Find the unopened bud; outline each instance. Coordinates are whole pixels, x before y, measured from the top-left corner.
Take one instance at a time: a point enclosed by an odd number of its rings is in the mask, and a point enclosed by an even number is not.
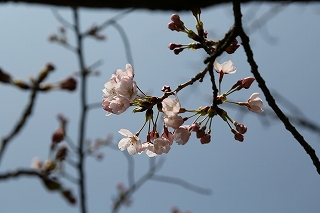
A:
[[[254,77],[248,77],[244,78],[240,80],[241,84],[241,88],[239,89],[243,88],[247,89],[250,88],[251,85],[255,79]]]
[[[40,71],[38,81],[40,82],[44,80],[47,76],[49,72],[54,70],[54,66],[50,63],[49,63]]]
[[[57,143],[61,142],[64,138],[65,137],[65,133],[63,129],[61,128],[60,128],[56,130],[52,136],[52,143]]]
[[[235,122],[234,124],[236,128],[237,131],[242,134],[245,134],[247,130],[247,127],[243,124]]]
[[[11,81],[11,76],[8,74],[2,71],[0,67],[0,82],[6,83],[10,83]]]
[[[183,46],[180,44],[170,43],[168,46],[168,48],[171,50],[175,50],[173,49]]]
[[[206,126],[204,126],[196,132],[196,136],[197,138],[201,138],[205,136],[205,132]]]
[[[234,135],[235,140],[239,140],[237,141],[242,142],[244,141],[244,136],[235,130],[233,129],[231,129],[231,131]]]
[[[206,144],[210,142],[211,140],[211,135],[209,134],[205,134],[204,136],[200,138],[201,145],[202,144]]]
[[[72,91],[76,89],[77,82],[74,78],[70,77],[60,82],[60,88],[63,89],[67,90]]]
[[[161,90],[163,92],[171,92],[171,90],[170,86],[166,85],[164,85]]]
[[[64,190],[63,192],[62,190],[62,195],[70,202],[68,203],[75,204],[76,204],[76,200],[71,191],[69,190]]]
[[[179,49],[174,49],[174,54],[178,55],[178,54],[184,50],[184,48],[177,48]]]
[[[13,83],[15,85],[22,89],[29,89],[30,87],[28,84],[21,80],[14,80]]]
[[[50,160],[46,160],[44,163],[43,168],[43,172],[48,173],[56,168],[56,164],[55,161]]]

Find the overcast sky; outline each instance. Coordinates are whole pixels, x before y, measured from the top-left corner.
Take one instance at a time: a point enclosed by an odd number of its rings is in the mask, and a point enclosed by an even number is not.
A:
[[[214,118],[211,143],[202,146],[193,134],[185,146],[173,145],[168,154],[156,157],[166,159],[158,174],[179,178],[212,191],[210,195],[201,195],[176,185],[149,181],[132,196],[133,202],[131,208],[121,208],[121,213],[169,212],[173,206],[196,213],[205,212],[320,212],[320,178],[310,158],[279,121],[274,120],[268,115],[249,113],[225,105],[230,116],[248,127],[243,144],[235,141],[227,125],[219,118]],[[251,38],[251,43],[260,72],[281,108],[290,115],[317,123],[320,115],[318,98],[320,57],[320,4],[295,4],[279,9],[276,4],[248,4],[243,7],[243,22]],[[167,48],[169,43],[192,43],[185,34],[170,31],[167,27],[172,11],[166,12],[142,10],[137,10],[122,18],[119,23],[125,30],[130,42],[133,57],[133,61],[128,61],[123,43],[118,32],[111,26],[102,32],[108,38],[103,42],[90,39],[85,40],[85,61],[89,66],[99,60],[104,61],[98,69],[102,75],[89,78],[88,101],[93,104],[101,101],[103,85],[117,68],[124,69],[127,62],[133,63],[135,71],[135,79],[139,87],[146,93],[157,96],[163,95],[160,90],[163,85],[170,85],[172,89],[188,80],[205,67],[203,60],[206,56],[203,50],[186,50],[177,56]],[[58,45],[48,42],[48,36],[56,32],[61,25],[54,17],[51,9],[56,9],[66,20],[73,21],[70,9],[10,3],[0,5],[0,67],[17,78],[26,80],[31,76],[36,76],[39,70],[48,62],[54,63],[56,70],[48,77],[47,82],[56,82],[79,70],[78,63],[74,54]],[[0,168],[1,173],[19,168],[29,168],[33,157],[47,159],[51,135],[58,126],[56,115],[62,112],[68,119],[68,134],[74,141],[78,140],[78,125],[80,112],[79,89],[75,92],[54,91],[40,94],[37,99],[33,116],[19,135],[8,146]],[[105,148],[102,162],[88,156],[85,166],[87,176],[88,212],[108,212],[117,193],[116,184],[120,182],[127,186],[127,160],[121,151]],[[23,212],[79,212],[79,207],[70,206],[58,193],[48,192],[37,178],[22,178],[0,182],[0,207],[2,213]],[[137,132],[143,124],[144,114],[132,114],[130,109],[122,115],[114,115],[107,117],[100,107],[89,112],[86,139],[93,141],[111,134],[116,145],[122,137],[117,131],[122,128]],[[8,134],[26,105],[29,93],[0,83],[0,112],[1,138]],[[203,10],[201,17],[211,39],[220,40],[233,23],[231,4]],[[196,83],[178,94],[182,107],[193,109],[210,104],[211,87],[207,76],[202,84]],[[243,50],[241,46],[234,55],[224,54],[217,59],[221,62],[231,59],[238,70],[235,74],[225,76],[222,85],[222,91],[228,90],[237,80],[252,75]],[[82,10],[80,14],[82,30],[101,23],[117,14],[123,10]],[[149,158],[144,154],[134,156],[136,180],[148,170]],[[319,133],[297,126],[309,144],[320,154]],[[253,92],[259,92],[264,101],[263,94],[255,82],[250,89],[232,94],[230,98],[236,101],[246,101]],[[189,29],[195,29],[195,22],[191,12],[184,12],[179,15]],[[271,9],[278,13],[259,23],[254,21]],[[63,185],[77,193],[77,187],[65,180]],[[70,43],[74,42],[74,34],[67,30]],[[72,167],[67,167],[70,174],[76,174]],[[264,100],[266,112],[268,107]]]

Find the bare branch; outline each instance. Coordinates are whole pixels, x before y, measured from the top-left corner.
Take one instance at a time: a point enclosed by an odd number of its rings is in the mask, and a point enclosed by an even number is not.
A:
[[[0,3],[13,2],[21,2],[35,4],[39,4],[59,6],[70,7],[76,7],[99,8],[138,8],[156,10],[174,10],[178,11],[183,10],[189,10],[193,8],[199,8],[199,7],[203,8],[211,6],[218,5],[224,3],[229,3],[233,1],[229,0],[214,0],[216,1],[208,0],[195,1],[173,0],[168,1],[158,0],[152,0],[154,1],[146,0],[133,1],[131,0],[112,1],[90,0],[71,0],[67,1],[57,0],[0,0]],[[239,0],[238,2],[283,2],[285,1],[273,0],[265,0],[261,1],[255,0]],[[307,1],[299,0],[294,0],[290,2],[299,2],[303,3],[310,2],[318,2],[315,0],[305,0]]]
[[[258,66],[254,59],[252,50],[249,43],[249,38],[243,30],[241,17],[242,17],[240,5],[240,1],[234,1],[233,3],[235,22],[235,32],[236,30],[242,40],[242,44],[246,53],[248,62],[251,66],[251,70],[259,86],[263,92],[269,105],[277,115],[284,125],[287,130],[289,131],[305,150],[312,160],[315,167],[316,167],[318,174],[320,174],[320,163],[319,159],[316,154],[314,149],[307,143],[303,137],[290,122],[289,120],[276,103],[267,86],[264,80],[260,74],[258,70]]]
[[[197,193],[205,195],[210,195],[211,193],[211,189],[209,189],[203,188],[187,182],[188,181],[182,180],[184,179],[177,178],[161,175],[157,175],[155,174],[152,178],[151,176],[151,180],[162,182],[170,183],[172,184],[179,185],[184,188]]]

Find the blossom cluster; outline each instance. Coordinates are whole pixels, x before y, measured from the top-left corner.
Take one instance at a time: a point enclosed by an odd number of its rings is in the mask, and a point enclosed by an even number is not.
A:
[[[133,79],[134,75],[133,69],[131,65],[127,64],[125,70],[118,69],[104,85],[102,101],[102,107],[109,114],[121,114],[131,106],[134,106],[133,112],[145,112],[145,121],[139,131],[134,134],[130,131],[126,129],[120,129],[119,133],[125,137],[119,141],[118,148],[122,151],[127,150],[130,155],[140,154],[144,152],[150,157],[152,157],[169,152],[174,142],[180,145],[185,145],[189,140],[193,132],[202,145],[211,142],[211,124],[214,117],[220,117],[228,126],[235,139],[240,142],[244,142],[244,135],[247,131],[247,127],[231,118],[225,110],[220,107],[223,103],[229,103],[247,107],[251,111],[257,113],[263,112],[263,105],[262,101],[259,97],[259,93],[253,93],[246,102],[235,102],[228,99],[228,95],[243,89],[249,89],[256,78],[250,76],[239,80],[227,91],[223,93],[221,91],[221,84],[225,75],[236,73],[237,69],[231,60],[229,60],[221,64],[216,60],[212,64],[213,69],[219,74],[218,84],[218,88],[211,106],[201,106],[197,109],[187,109],[181,106],[177,93],[181,88],[171,91],[170,85],[162,88],[163,95],[160,97],[149,96],[142,92]],[[197,33],[187,28],[184,23],[176,13],[171,16],[171,21],[168,25],[169,30],[185,33],[196,42],[184,45],[171,43],[168,48],[178,54],[185,49],[199,49],[203,48],[209,55],[215,51],[218,42],[207,39],[208,32],[203,28],[203,24],[200,19],[200,9],[193,9],[193,14],[196,18],[196,23]],[[240,46],[235,38],[225,50],[229,54],[233,54]],[[147,127],[147,132],[145,140],[141,140],[139,136],[145,127]],[[157,124],[160,119],[164,122],[160,129]],[[183,116],[184,113],[191,113],[191,115]],[[186,122],[193,118],[192,122]],[[138,96],[138,91],[141,92]]]
[[[126,110],[130,105],[130,101],[134,100],[137,94],[137,87],[136,83],[133,79],[134,75],[134,71],[131,64],[127,64],[125,70],[118,69],[115,74],[112,75],[108,82],[105,83],[103,91],[104,93],[102,103],[103,109],[112,114],[120,114]]]
[[[179,145],[185,145],[189,140],[191,133],[195,132],[196,136],[202,144],[210,143],[211,139],[211,121],[214,116],[219,116],[228,124],[235,139],[241,142],[244,140],[243,134],[247,132],[247,127],[243,124],[237,122],[228,116],[227,112],[217,106],[210,106],[200,107],[195,110],[189,110],[182,108],[180,102],[176,93],[171,91],[170,86],[164,86],[162,90],[166,94],[165,98],[154,97],[145,95],[144,97],[137,95],[137,85],[133,78],[133,67],[128,63],[125,70],[118,69],[106,84],[103,90],[102,107],[110,114],[120,114],[131,106],[137,106],[133,112],[141,112],[145,111],[146,120],[141,129],[135,134],[126,129],[120,129],[119,133],[125,137],[119,141],[118,146],[121,151],[127,150],[130,155],[140,154],[144,152],[150,157],[152,157],[169,152],[174,141]],[[228,100],[227,96],[236,91],[249,88],[255,79],[252,76],[238,80],[227,92],[218,95],[216,100],[219,105],[227,102],[247,107],[250,111],[258,113],[262,112],[263,103],[259,97],[259,93],[253,93],[249,98],[247,102],[233,102]],[[231,61],[220,64],[217,60],[214,64],[215,71],[220,74],[219,87],[223,77],[223,75],[236,73],[236,69]],[[163,128],[160,135],[157,125],[158,116],[154,118],[153,107],[157,106],[158,114],[162,112]],[[146,123],[149,123],[146,141],[142,142],[139,136]],[[198,117],[190,124],[186,126],[185,121],[194,116]],[[182,118],[181,113],[191,112],[193,115]],[[199,117],[204,117],[200,122]],[[234,129],[231,124],[235,127]]]

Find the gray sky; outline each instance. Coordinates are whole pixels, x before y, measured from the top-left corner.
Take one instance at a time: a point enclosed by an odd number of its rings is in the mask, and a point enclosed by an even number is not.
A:
[[[176,177],[212,191],[211,195],[200,195],[179,186],[151,181],[142,186],[133,196],[133,205],[129,208],[121,208],[121,212],[151,212],[158,213],[169,212],[173,206],[194,212],[320,212],[320,178],[308,155],[280,122],[252,113],[248,113],[226,106],[230,116],[248,127],[243,144],[235,141],[227,125],[219,118],[214,118],[211,143],[202,146],[193,134],[185,146],[173,145],[169,153],[156,159],[164,158],[166,162],[158,174]],[[260,72],[281,107],[286,113],[315,122],[319,119],[319,102],[316,95],[319,91],[320,33],[320,4],[289,5],[253,32],[254,20],[276,5],[249,4],[243,7],[244,23],[250,31],[251,43]],[[54,17],[50,7],[33,6],[21,4],[1,4],[0,9],[0,50],[0,67],[19,79],[27,79],[38,72],[47,62],[52,62],[57,68],[46,81],[55,83],[79,70],[75,55],[62,47],[48,42],[47,37],[58,30],[60,24]],[[192,43],[185,34],[170,31],[166,28],[172,12],[137,10],[120,20],[119,24],[125,29],[130,41],[137,84],[144,92],[157,96],[161,95],[161,87],[166,84],[173,88],[188,80],[205,67],[203,63],[204,51],[184,51],[176,57],[167,47],[169,43]],[[57,114],[62,113],[69,119],[68,133],[75,142],[78,138],[79,90],[73,93],[57,91],[40,94],[37,99],[34,113],[27,125],[8,147],[1,165],[1,173],[13,169],[30,167],[32,158],[37,156],[44,160],[48,157],[48,151],[52,132],[58,127]],[[68,205],[58,193],[48,192],[36,178],[20,178],[0,183],[0,200],[1,212],[7,213],[16,212],[79,212],[78,207]],[[105,157],[100,163],[89,157],[86,162],[88,201],[89,212],[108,212],[116,192],[116,184],[121,182],[127,185],[127,161],[121,151],[104,148],[103,152]],[[89,65],[99,60],[104,62],[98,69],[102,75],[89,79],[88,100],[93,103],[101,101],[103,85],[117,68],[124,69],[127,62],[124,46],[118,33],[114,28],[110,27],[103,31],[108,40],[101,42],[91,39],[85,41],[85,61]],[[122,128],[137,132],[143,124],[144,114],[131,114],[131,109],[119,116],[114,115],[107,117],[101,108],[89,112],[86,137],[92,141],[112,133],[115,144],[123,137],[117,131]],[[0,113],[1,137],[7,135],[26,104],[29,93],[0,83],[1,109]],[[210,39],[219,40],[233,23],[231,4],[203,10],[201,16]],[[197,84],[178,93],[182,107],[191,109],[210,104],[210,79],[206,77],[203,84]],[[224,54],[217,60],[221,62],[231,59],[237,68],[236,74],[224,76],[222,91],[228,90],[237,80],[251,75],[242,47],[233,55]],[[81,10],[80,16],[82,30],[106,20],[121,12],[120,10]],[[136,180],[148,170],[149,158],[144,154],[134,156]],[[316,151],[320,154],[319,134],[301,127],[296,127]],[[245,101],[254,92],[259,92],[264,101],[262,93],[255,82],[250,89],[232,94],[230,98],[236,101]],[[189,29],[195,29],[195,22],[191,12],[184,12],[179,15]],[[72,18],[70,9],[58,9],[59,13],[68,21]],[[63,185],[77,193],[77,187],[65,180]],[[74,41],[72,31],[67,31],[70,43]],[[69,165],[68,172],[76,174]],[[265,101],[265,109],[269,109]],[[290,100],[290,105],[284,100]]]

